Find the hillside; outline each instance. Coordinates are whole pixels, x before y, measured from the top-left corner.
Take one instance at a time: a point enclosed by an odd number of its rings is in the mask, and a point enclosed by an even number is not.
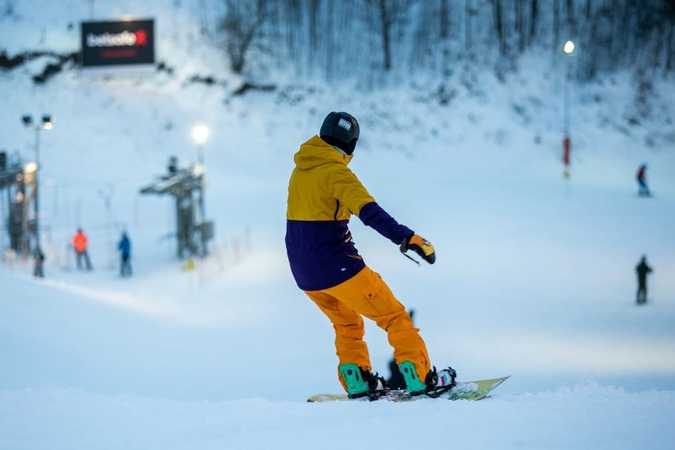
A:
[[[457,446],[476,449],[557,448],[668,449],[675,438],[675,285],[675,168],[672,79],[653,79],[649,90],[634,74],[616,74],[571,90],[572,177],[562,177],[562,77],[545,55],[529,54],[504,78],[485,67],[459,66],[448,79],[411,79],[399,86],[371,90],[271,74],[256,81],[276,88],[235,93],[245,80],[230,74],[211,43],[197,39],[194,15],[173,15],[166,0],[136,5],[138,15],[177,25],[178,31],[158,47],[159,58],[174,70],[143,77],[89,77],[68,64],[42,84],[32,81],[55,58],[46,54],[0,74],[0,147],[31,161],[36,137],[22,128],[21,115],[54,114],[54,129],[40,133],[42,235],[47,257],[45,279],[32,278],[30,261],[0,262],[0,374],[0,449],[69,448],[151,449],[218,448],[253,449],[342,448],[355,445],[382,448]],[[354,217],[350,225],[359,250],[407,307],[412,308],[435,366],[453,365],[462,380],[512,375],[490,398],[480,402],[452,402],[306,404],[307,395],[339,391],[331,325],[296,287],[290,273],[283,244],[288,177],[298,145],[315,134],[326,113],[346,109],[360,119],[362,134],[351,168],[390,214],[433,242],[438,254],[437,264],[418,267],[400,255],[398,249]],[[191,271],[175,255],[173,203],[166,197],[140,195],[138,190],[165,172],[169,156],[177,156],[182,166],[196,161],[198,153],[189,133],[198,122],[211,129],[203,151],[207,169],[206,214],[217,223],[212,253]],[[59,7],[19,1],[17,17],[0,22],[0,48],[10,56],[31,50],[67,54],[77,48],[77,20],[86,19],[92,2],[59,2]],[[68,243],[78,225],[92,234],[93,273],[77,272]],[[384,333],[368,322],[366,337],[375,369],[386,375],[391,352]],[[635,265],[644,253],[653,267],[647,306],[635,306]],[[123,229],[133,239],[133,277],[120,280],[115,245]],[[649,164],[648,178],[655,198],[637,198],[634,173],[643,161]],[[133,2],[95,3],[97,15],[124,15]],[[212,75],[219,83],[190,82]],[[3,229],[0,246],[8,245]]]

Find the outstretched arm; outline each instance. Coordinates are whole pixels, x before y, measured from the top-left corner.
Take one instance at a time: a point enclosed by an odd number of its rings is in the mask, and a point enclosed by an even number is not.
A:
[[[407,227],[399,223],[375,202],[370,202],[362,207],[359,216],[360,220],[366,225],[372,228],[398,246],[406,239],[414,235],[414,232]]]
[[[363,206],[360,212],[359,217],[364,224],[371,227],[400,247],[402,253],[412,250],[430,264],[435,263],[435,250],[432,244],[428,241],[415,233],[407,227],[400,224],[375,202],[371,202]]]

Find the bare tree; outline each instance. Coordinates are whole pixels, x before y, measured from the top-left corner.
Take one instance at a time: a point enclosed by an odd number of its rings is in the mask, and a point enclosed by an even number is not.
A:
[[[373,16],[367,15],[368,18],[372,18],[372,22],[375,26],[380,35],[382,47],[385,71],[390,71],[392,67],[392,41],[395,28],[403,25],[406,19],[407,13],[410,9],[418,1],[414,0],[361,0],[375,13]]]
[[[491,0],[492,5],[494,25],[498,41],[500,52],[501,54],[505,54],[507,49],[506,42],[506,38],[504,29],[503,12],[502,0]]]
[[[553,65],[561,60],[562,43],[569,38],[579,40],[575,60],[575,74],[586,80],[617,69],[645,66],[671,73],[675,72],[675,0],[342,0],[338,2],[321,0],[193,0],[194,4],[204,9],[216,1],[223,5],[217,21],[219,35],[233,71],[239,73],[254,70],[259,51],[272,52],[279,63],[291,67],[300,75],[322,74],[329,80],[349,78],[358,79],[362,86],[376,85],[385,73],[390,80],[408,71],[437,70],[448,74],[459,59],[453,57],[464,50],[468,55],[481,55],[477,60],[489,63],[493,49],[499,49],[500,61],[515,58],[536,43],[552,46]],[[21,0],[0,0],[0,16],[8,5],[12,6]],[[187,3],[180,0],[171,0],[175,5]],[[369,46],[376,51],[362,51]]]
[[[538,0],[531,0],[530,13],[529,39],[530,43],[535,37],[537,32],[537,23],[539,19],[539,9]]]
[[[208,28],[208,19],[207,21],[208,14],[206,11],[206,6],[205,8],[204,0],[199,0],[198,6],[199,10],[200,33],[203,35],[207,34]]]
[[[225,48],[233,73],[242,74],[246,66],[248,55],[252,48],[262,36],[264,24],[270,19],[270,11],[265,0],[241,2],[237,0],[224,0],[226,11],[217,29],[225,34]]]
[[[439,37],[444,41],[449,38],[450,20],[450,9],[449,0],[440,0],[439,16],[439,20],[440,30]]]
[[[558,54],[560,45],[560,7],[560,0],[553,0],[553,43],[552,47],[554,56]]]
[[[525,3],[520,1],[514,2],[515,10],[514,8],[515,22],[515,28],[518,38],[518,48],[520,52],[524,51],[527,45],[527,41],[526,24],[527,22],[525,14]]]
[[[664,70],[667,73],[672,71],[675,67],[673,54],[675,51],[674,47],[675,45],[675,4],[672,2],[668,2],[664,1],[662,7],[662,14],[667,24],[668,34],[665,40],[664,51],[665,55]]]
[[[472,5],[472,0],[466,0],[465,7],[465,49],[471,50],[472,46],[473,22],[473,17],[476,13]]]
[[[574,0],[565,0],[565,4],[566,22],[568,28],[568,32],[571,33],[571,37],[576,35],[576,28],[575,11]]]

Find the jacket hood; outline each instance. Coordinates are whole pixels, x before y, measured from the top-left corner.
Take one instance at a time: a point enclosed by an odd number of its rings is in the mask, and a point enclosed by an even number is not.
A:
[[[297,167],[301,169],[310,169],[323,164],[332,163],[338,163],[346,165],[351,161],[353,155],[347,155],[342,153],[334,147],[327,143],[317,135],[316,135],[301,145],[299,150],[294,156],[294,161]]]

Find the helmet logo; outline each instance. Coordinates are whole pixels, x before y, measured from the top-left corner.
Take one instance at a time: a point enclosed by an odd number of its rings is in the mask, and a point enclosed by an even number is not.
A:
[[[348,131],[350,131],[352,126],[351,122],[348,121],[342,118],[341,117],[337,125],[347,130]]]

